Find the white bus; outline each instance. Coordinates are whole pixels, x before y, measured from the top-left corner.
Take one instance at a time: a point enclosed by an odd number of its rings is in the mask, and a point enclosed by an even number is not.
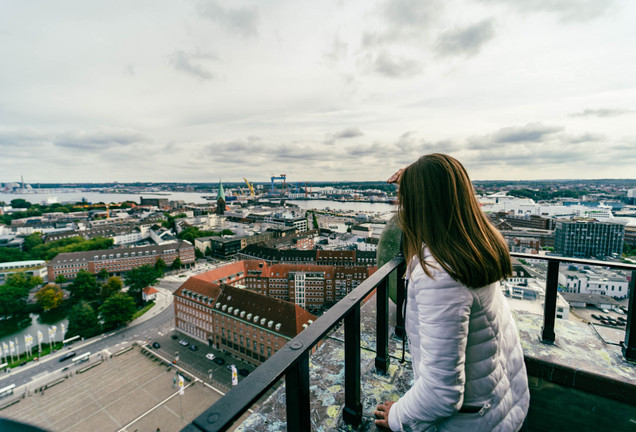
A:
[[[13,394],[14,390],[16,386],[15,384],[12,384],[10,385],[0,389],[0,398]]]
[[[88,361],[91,353],[89,352],[86,353],[81,355],[73,359],[74,364],[79,364]]]

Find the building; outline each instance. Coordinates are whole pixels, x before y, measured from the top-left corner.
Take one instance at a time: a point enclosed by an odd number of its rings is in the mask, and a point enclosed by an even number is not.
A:
[[[235,255],[242,249],[246,246],[246,241],[244,237],[233,237],[229,238],[223,237],[209,237],[210,248],[212,252],[212,256],[220,258],[228,258]]]
[[[160,208],[165,208],[169,206],[169,199],[165,198],[148,198],[140,197],[140,206],[152,206]]]
[[[224,215],[226,206],[226,198],[225,196],[223,187],[222,182],[219,182],[219,188],[217,200],[216,213],[218,215]]]
[[[316,317],[297,305],[262,295],[224,283],[210,282],[211,272],[189,278],[174,294],[175,324],[178,330],[194,338],[231,353],[251,363],[258,365],[266,360],[313,321]],[[237,273],[223,279],[235,285],[240,279]],[[228,265],[230,271],[236,271],[236,263]]]
[[[369,268],[374,268],[377,263],[375,251],[347,250],[323,250],[319,249],[309,250],[282,250],[255,245],[249,245],[238,254],[239,258],[244,259],[262,259],[272,263],[299,263],[346,266],[363,266]]]
[[[144,246],[131,248],[123,248],[66,253],[59,254],[47,264],[48,278],[52,281],[59,275],[63,275],[68,279],[74,279],[80,270],[84,270],[94,274],[105,268],[110,274],[119,276],[134,268],[149,264],[153,265],[161,258],[168,267],[178,257],[183,265],[188,266],[194,264],[195,257],[194,248],[191,244],[185,241],[180,242],[161,245]]]
[[[555,233],[554,248],[555,252],[564,256],[588,258],[586,257],[606,257],[615,254],[620,255],[623,250],[623,244],[625,228],[624,224],[613,222],[601,222],[591,219],[576,219],[574,220],[557,220],[555,228]]]
[[[11,275],[17,273],[25,273],[30,276],[39,277],[46,281],[47,273],[46,262],[42,260],[31,260],[29,261],[19,261],[0,263],[0,285],[4,284]],[[49,279],[49,281],[53,281],[53,279]]]
[[[567,293],[590,294],[606,296],[617,298],[624,298],[628,296],[629,281],[626,274],[620,271],[611,271],[596,267],[569,265],[567,269],[561,269],[559,273],[559,283]]]
[[[159,291],[153,287],[149,286],[142,290],[142,300],[145,302],[153,301],[156,300],[157,295]]]

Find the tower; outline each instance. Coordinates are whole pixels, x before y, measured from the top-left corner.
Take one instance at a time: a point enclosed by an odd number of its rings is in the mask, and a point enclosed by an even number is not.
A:
[[[223,215],[225,210],[226,204],[226,200],[222,183],[220,180],[219,184],[219,188],[217,200],[216,214],[221,215]]]

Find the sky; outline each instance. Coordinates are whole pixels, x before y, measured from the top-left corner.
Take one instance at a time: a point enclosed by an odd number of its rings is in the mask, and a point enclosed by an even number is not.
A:
[[[463,162],[473,180],[503,179],[636,178],[636,2],[627,0],[284,0],[234,1],[197,0],[0,1],[0,182],[19,181],[22,175],[25,182],[165,182],[268,181],[272,175],[286,174],[288,181],[383,181],[399,168],[430,152],[448,153]]]

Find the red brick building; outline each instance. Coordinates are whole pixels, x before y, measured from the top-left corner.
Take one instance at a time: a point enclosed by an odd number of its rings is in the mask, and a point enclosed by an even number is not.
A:
[[[346,266],[303,264],[269,264],[263,260],[245,260],[228,264],[222,267],[191,277],[174,293],[175,323],[177,329],[195,338],[230,352],[252,363],[259,364],[300,332],[305,324],[309,324],[315,317],[305,309],[317,310],[326,304],[338,301],[368,277],[375,269],[362,266]],[[326,256],[333,260],[339,259],[338,255]]]
[[[180,331],[217,348],[224,350],[258,366],[315,320],[315,316],[292,303],[267,297],[250,291],[225,284],[221,285],[200,279],[195,276],[186,281],[174,294],[175,324]]]
[[[153,265],[161,258],[169,267],[178,256],[184,266],[189,266],[195,262],[194,248],[190,243],[183,241],[162,245],[146,246],[130,248],[122,248],[59,254],[47,264],[48,280],[53,281],[59,275],[63,275],[68,279],[74,279],[80,270],[85,270],[95,275],[104,267],[111,275],[120,275],[134,268],[148,264]]]

